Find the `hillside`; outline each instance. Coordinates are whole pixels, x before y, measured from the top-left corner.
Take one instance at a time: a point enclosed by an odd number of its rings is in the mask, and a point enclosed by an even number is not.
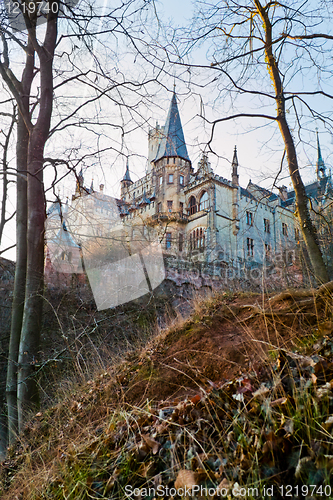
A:
[[[67,384],[57,402],[34,415],[19,443],[2,465],[1,486],[2,498],[10,500],[116,498],[170,498],[188,489],[194,493],[201,488],[201,498],[218,496],[256,498],[286,498],[290,492],[296,498],[333,498],[329,480],[333,469],[333,440],[330,432],[333,425],[333,354],[332,285],[315,290],[288,291],[272,296],[249,294],[221,294],[197,302],[191,317],[183,321],[177,317],[168,328],[160,328],[143,347],[139,347],[106,368],[102,367],[87,382]]]

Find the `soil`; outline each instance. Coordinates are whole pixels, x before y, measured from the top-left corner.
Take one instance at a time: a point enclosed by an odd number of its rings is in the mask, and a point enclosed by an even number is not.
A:
[[[224,300],[214,307],[203,316],[195,317],[180,328],[172,328],[163,336],[145,349],[141,357],[130,356],[122,374],[117,377],[122,387],[122,395],[129,402],[137,404],[156,398],[165,400],[190,396],[204,390],[210,386],[222,383],[240,373],[255,372],[262,369],[263,363],[271,351],[291,348],[295,340],[311,334],[316,327],[317,318],[314,305],[301,306],[297,307],[297,300],[292,298],[275,304],[273,314],[268,297],[263,301],[262,295],[254,294],[248,297],[241,295],[230,300]],[[296,312],[288,313],[290,307],[296,308]]]

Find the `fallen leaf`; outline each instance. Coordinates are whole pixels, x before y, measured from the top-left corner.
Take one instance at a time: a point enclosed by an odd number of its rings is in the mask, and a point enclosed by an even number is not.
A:
[[[201,396],[199,395],[195,395],[195,396],[190,399],[192,400],[190,400],[192,404],[196,404],[201,400]]]
[[[160,443],[151,438],[149,435],[142,435],[142,437],[146,444],[152,451],[153,455],[157,454],[158,451],[160,447]]]
[[[197,475],[194,471],[184,469],[179,471],[177,477],[175,481],[175,486],[176,490],[187,488],[189,489],[194,487],[198,485]]]
[[[257,391],[253,392],[252,396],[255,398],[263,397],[269,393],[271,391],[263,384],[262,384]]]

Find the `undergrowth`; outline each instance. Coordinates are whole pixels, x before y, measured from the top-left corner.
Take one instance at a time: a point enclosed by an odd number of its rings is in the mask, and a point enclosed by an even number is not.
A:
[[[138,351],[127,355],[126,359],[107,369],[101,367],[100,374],[82,385],[73,385],[57,404],[36,414],[4,463],[1,478],[2,498],[31,500],[52,499],[57,500],[147,498],[170,498],[187,491],[198,494],[202,498],[308,498],[333,498],[330,484],[333,467],[333,335],[331,287],[314,291],[287,292],[270,298],[257,296],[213,296],[197,305],[190,319],[173,318],[173,325],[159,334]],[[199,336],[215,327],[218,323],[224,328],[231,324],[242,328],[248,342],[252,341],[252,356],[260,350],[260,360],[237,366],[229,380],[210,380],[193,366],[191,391],[176,398],[161,399],[156,379],[169,347],[186,337],[189,351],[195,330]],[[144,380],[151,382],[155,396],[138,400],[128,397],[134,387]],[[254,333],[259,324],[264,331],[256,338]]]

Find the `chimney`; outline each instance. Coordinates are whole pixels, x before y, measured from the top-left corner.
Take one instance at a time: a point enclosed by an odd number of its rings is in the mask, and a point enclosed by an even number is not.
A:
[[[288,199],[287,188],[287,187],[283,185],[284,186],[278,187],[280,194],[281,199],[284,201],[286,201]]]

